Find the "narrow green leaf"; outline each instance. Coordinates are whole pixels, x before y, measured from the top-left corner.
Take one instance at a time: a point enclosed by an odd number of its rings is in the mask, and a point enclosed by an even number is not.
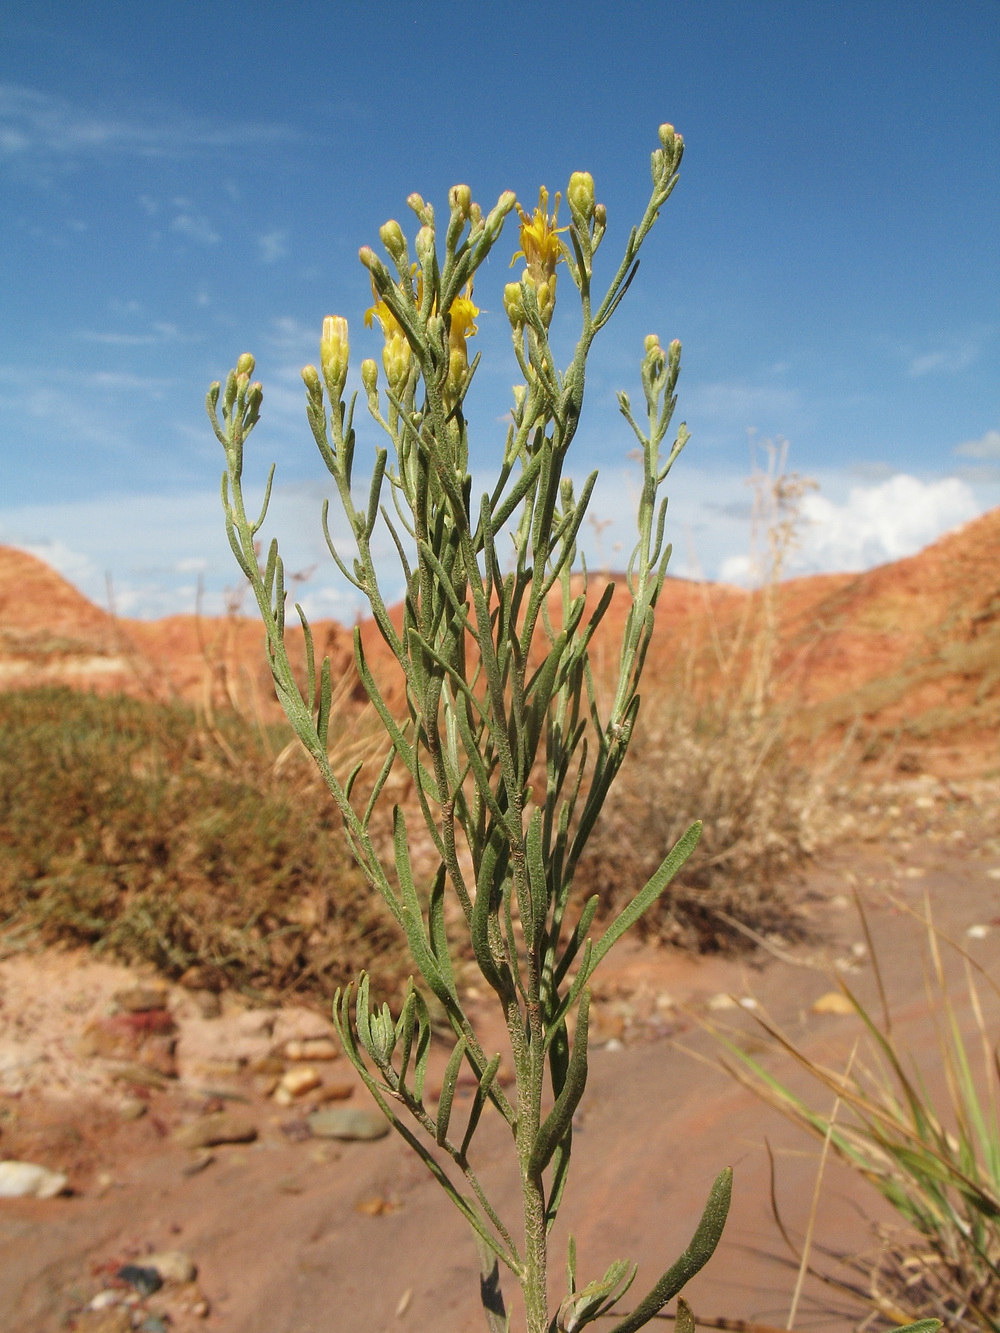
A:
[[[663,1276],[640,1305],[614,1327],[611,1333],[635,1333],[663,1308],[710,1259],[721,1237],[730,1206],[732,1187],[732,1168],[724,1168],[714,1183],[699,1224],[687,1249]]]
[[[701,835],[702,825],[700,821],[695,821],[678,841],[648,883],[610,926],[595,947],[591,967],[591,972],[613,946],[659,897],[669,885],[693,851]]]
[[[458,1076],[467,1047],[465,1036],[459,1038],[449,1059],[443,1078],[436,1125],[436,1142],[443,1147],[447,1136]]]
[[[565,1083],[549,1114],[540,1127],[529,1157],[528,1172],[533,1175],[541,1173],[549,1163],[557,1146],[572,1131],[572,1119],[582,1097],[586,1085],[588,1069],[588,1027],[590,992],[585,989],[581,996],[573,1048]]]

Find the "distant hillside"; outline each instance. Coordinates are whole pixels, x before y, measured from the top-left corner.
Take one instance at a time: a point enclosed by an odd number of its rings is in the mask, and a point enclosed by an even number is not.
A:
[[[869,737],[975,756],[978,767],[1000,768],[1000,508],[937,541],[917,555],[858,574],[825,575],[789,580],[770,592],[750,594],[728,586],[670,579],[660,604],[648,680],[658,688],[714,692],[744,682],[770,658],[770,696],[794,702],[796,724],[802,736],[839,735],[858,723]],[[273,699],[259,625],[254,619],[177,616],[154,622],[117,620],[91,603],[48,566],[21,551],[0,547],[0,689],[59,681],[81,688],[223,703],[226,699],[267,709]],[[317,648],[331,655],[337,680],[353,676],[350,632],[333,621],[315,625]],[[594,647],[599,660],[605,644],[609,653],[628,607],[621,588]],[[361,627],[375,669],[383,674],[390,666],[373,624]],[[293,653],[301,657],[301,633],[291,632]],[[595,596],[606,578],[591,579]]]

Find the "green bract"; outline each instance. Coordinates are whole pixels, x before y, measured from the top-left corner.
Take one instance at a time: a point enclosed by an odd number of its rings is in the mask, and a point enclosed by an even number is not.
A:
[[[668,445],[681,345],[647,338],[640,372],[645,409],[640,426],[625,395],[620,405],[639,442],[643,473],[635,545],[622,595],[631,598],[610,706],[604,709],[590,673],[589,646],[616,589],[611,583],[595,601],[577,576],[577,541],[597,475],[576,492],[564,469],[583,406],[587,356],[636,275],[638,252],[675,184],[684,142],[666,125],[653,155],[650,201],[603,296],[592,292],[594,256],[605,234],[606,214],[584,172],[570,180],[570,224],[558,228],[544,189],[531,216],[519,209],[523,273],[503,294],[521,378],[497,473],[481,498],[474,496],[463,404],[479,360],[469,360],[468,340],[476,333],[473,283],[516,204],[509,192],[484,216],[465,186],[453,189],[443,238],[430,205],[414,194],[408,202],[422,224],[411,246],[395,221],[380,231],[392,268],[366,247],[359,256],[370,274],[375,302],[367,318],[383,332],[385,388],[371,359],[361,369],[368,409],[389,440],[363,468],[371,472],[367,504],[355,506],[355,397],[342,399],[348,344],[346,320],[325,324],[320,369],[305,369],[307,420],[336,488],[357,553],[351,560],[336,551],[324,506],[323,524],[331,554],[345,579],[363,594],[405,683],[405,709],[391,706],[355,633],[356,669],[386,731],[385,759],[362,801],[356,793],[357,770],[339,782],[327,751],[332,680],[329,661],[317,663],[304,613],[308,668],[304,690],[295,680],[284,645],[285,587],[282,561],[272,540],[261,571],[255,545],[266,515],[271,478],[258,517],[247,517],[242,484],[245,440],[259,419],[262,395],[249,355],[208,396],[208,411],[227,458],[222,491],[229,541],[261,608],[277,696],[337,803],[356,859],[404,931],[423,987],[411,982],[399,1015],[372,1004],[366,975],[335,1000],[336,1021],[347,1053],[387,1117],[427,1165],[478,1234],[486,1324],[495,1333],[511,1328],[500,1289],[501,1263],[522,1286],[528,1333],[574,1333],[605,1313],[630,1285],[635,1270],[623,1261],[578,1291],[571,1253],[568,1295],[550,1317],[546,1291],[547,1240],[565,1190],[575,1115],[587,1081],[588,984],[602,957],[669,885],[697,841],[701,826],[694,824],[622,914],[592,940],[596,897],[568,919],[574,872],[627,750],[639,707],[639,683],[668,559],[662,486],[688,435],[683,425]],[[481,1186],[470,1155],[476,1129],[488,1104],[508,1125],[522,1185],[523,1214],[517,1223],[501,1217]],[[688,1249],[615,1329],[622,1333],[644,1326],[711,1256],[726,1220],[731,1179],[721,1173]],[[517,1085],[511,1097],[496,1079],[501,1056],[484,1049],[456,983],[455,960],[472,955],[504,1017]],[[406,812],[394,807],[392,857],[380,857],[371,824],[390,775],[402,768],[413,788],[408,818],[421,817],[438,862],[429,886],[415,880]],[[559,371],[548,338],[559,264],[565,264],[581,302],[579,336],[571,362]],[[431,1028],[424,988],[437,998],[454,1036],[437,1106],[424,1097]],[[405,584],[401,624],[389,615],[372,549],[377,526],[390,532]],[[463,1066],[476,1080],[471,1106],[458,1116],[454,1093]]]

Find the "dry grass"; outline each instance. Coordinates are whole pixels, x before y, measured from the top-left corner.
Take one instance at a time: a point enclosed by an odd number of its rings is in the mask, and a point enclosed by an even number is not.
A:
[[[878,958],[862,911],[862,922],[875,970],[881,1013],[875,1015],[839,977],[839,984],[863,1025],[863,1033],[844,1072],[822,1065],[764,1015],[755,1016],[773,1052],[789,1056],[817,1082],[824,1103],[832,1092],[836,1110],[817,1110],[813,1096],[798,1096],[771,1066],[745,1050],[740,1038],[710,1024],[729,1056],[719,1062],[729,1073],[800,1126],[823,1139],[842,1160],[870,1182],[898,1213],[901,1226],[878,1229],[878,1244],[871,1253],[839,1260],[863,1278],[863,1284],[842,1282],[833,1272],[816,1275],[869,1301],[873,1314],[864,1324],[938,1318],[955,1333],[998,1333],[1000,1326],[1000,1057],[984,1013],[981,990],[990,989],[994,1003],[1000,988],[961,947],[938,932],[925,903],[923,972],[929,1010],[936,1020],[938,1045],[935,1057],[920,1068],[895,1031]],[[964,983],[958,988],[945,966],[946,954],[961,965]],[[914,959],[914,982],[922,969]],[[896,901],[897,911],[911,910]]]
[[[801,498],[815,484],[786,471],[787,445],[764,443],[767,463],[752,474],[754,524],[750,564],[758,586],[745,600],[740,615],[725,626],[718,624],[706,596],[704,631],[679,653],[669,674],[657,676],[655,692],[645,697],[627,762],[606,806],[578,876],[578,888],[588,895],[597,892],[606,907],[622,906],[651,875],[692,820],[704,821],[702,839],[672,889],[640,923],[640,931],[686,948],[707,951],[747,946],[746,927],[759,935],[801,936],[792,888],[795,872],[834,829],[828,794],[844,778],[842,754],[808,767],[794,757],[789,741],[794,703],[779,703],[777,589],[796,541]]]
[[[59,688],[0,695],[0,948],[55,942],[92,945],[126,960],[146,959],[171,977],[196,966],[206,984],[234,986],[254,995],[272,997],[292,990],[325,998],[373,961],[390,991],[403,974],[403,948],[393,923],[350,859],[333,805],[282,730],[258,731],[232,716],[217,716],[209,730],[187,709],[116,697],[101,699]]]
[[[670,892],[644,918],[639,929],[664,941],[702,951],[745,947],[748,941],[734,920],[762,935],[801,936],[791,884],[795,873],[822,838],[827,775],[806,772],[791,759],[778,715],[757,716],[751,708],[723,709],[655,698],[647,703],[627,762],[605,809],[580,872],[577,887],[586,894],[597,892],[607,907],[623,904],[649,877],[690,822],[698,817],[705,823],[701,841]]]

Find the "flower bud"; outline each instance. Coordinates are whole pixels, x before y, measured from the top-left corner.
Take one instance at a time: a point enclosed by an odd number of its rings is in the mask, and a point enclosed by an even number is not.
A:
[[[361,374],[362,384],[369,398],[375,393],[377,387],[378,371],[376,362],[372,358],[367,358],[362,362],[361,369]]]
[[[349,357],[348,326],[346,319],[339,316],[327,316],[324,320],[320,347],[322,372],[332,402],[338,402],[343,393],[348,371]]]
[[[575,172],[571,175],[567,191],[567,196],[571,211],[575,219],[579,219],[585,224],[590,220],[595,207],[594,182],[590,172]]]
[[[455,185],[449,192],[449,205],[452,213],[459,213],[465,220],[470,217],[472,205],[471,189],[466,185]]]
[[[554,309],[556,292],[556,275],[553,273],[536,286],[536,290],[539,312],[544,326],[548,329]]]
[[[301,374],[304,383],[310,398],[315,399],[322,399],[322,387],[318,372],[315,366],[310,364],[302,369]]]
[[[433,272],[435,253],[435,233],[433,227],[425,225],[420,228],[415,239],[415,246],[418,260],[424,272],[426,282],[427,275]]]
[[[518,384],[513,387],[513,394],[515,402],[514,416],[519,419],[523,411],[526,398],[527,389],[526,385]]]
[[[468,359],[463,349],[451,348],[449,354],[449,365],[445,388],[445,398],[452,403],[458,401],[468,370]]]
[[[523,295],[520,282],[512,282],[505,285],[503,299],[505,311],[512,325],[516,328],[522,326],[527,322],[523,302]]]
[[[244,353],[238,358],[236,370],[238,375],[245,375],[249,378],[252,375],[255,368],[255,359],[251,353]]]
[[[605,205],[599,203],[595,205],[594,214],[595,227],[602,232],[605,229],[607,224],[607,213]]]
[[[398,332],[390,335],[386,340],[383,348],[382,359],[389,387],[393,393],[401,393],[409,374],[411,350],[404,334]]]
[[[497,210],[505,217],[514,207],[516,203],[516,195],[514,191],[506,190],[500,195],[497,205]]]
[[[645,349],[646,355],[645,360],[648,372],[653,377],[658,377],[662,372],[666,363],[666,355],[656,335],[649,335],[645,340]]]
[[[433,225],[434,219],[434,211],[433,206],[425,202],[421,195],[417,193],[412,193],[407,199],[408,206],[414,211],[421,222],[427,225]]]
[[[406,241],[399,223],[394,220],[389,220],[381,227],[379,232],[380,238],[387,251],[398,264],[404,262],[406,257]]]
[[[378,263],[377,258],[373,250],[368,246],[364,246],[359,249],[358,255],[359,259],[363,266],[370,270]]]
[[[678,365],[681,357],[682,345],[678,339],[673,339],[669,345],[667,354],[669,363],[672,369]]]
[[[665,123],[658,127],[658,135],[661,145],[667,154],[672,157],[677,136],[673,124]]]

